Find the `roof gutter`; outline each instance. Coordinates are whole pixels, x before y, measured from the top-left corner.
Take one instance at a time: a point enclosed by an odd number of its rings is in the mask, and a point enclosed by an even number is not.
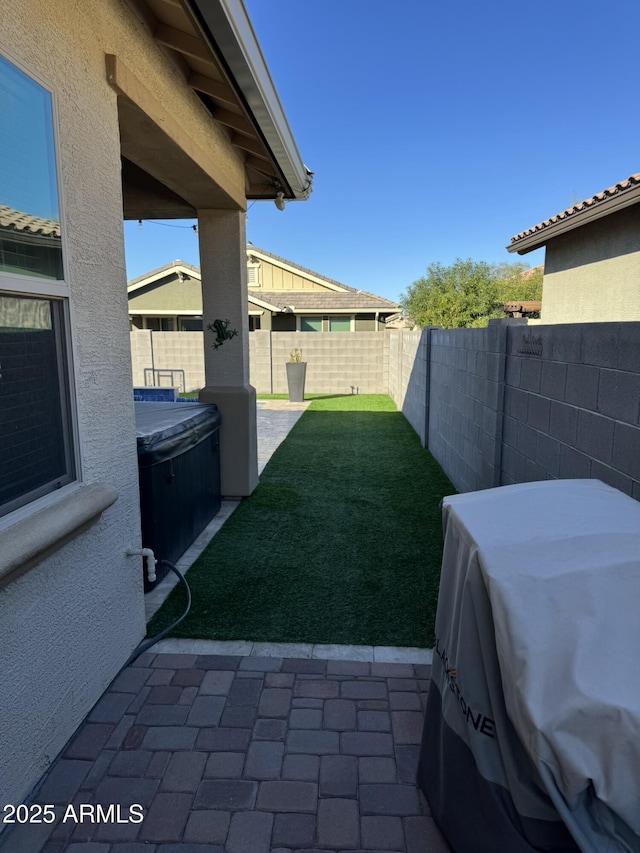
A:
[[[617,194],[601,202],[593,204],[583,210],[563,218],[521,238],[513,238],[512,242],[505,248],[511,253],[525,254],[546,245],[550,240],[560,235],[640,202],[640,184],[625,192]]]
[[[189,0],[190,4],[208,30],[208,34],[236,83],[261,133],[288,185],[282,188],[286,198],[294,200],[306,200],[310,194],[313,174],[302,161],[249,18],[241,0]]]

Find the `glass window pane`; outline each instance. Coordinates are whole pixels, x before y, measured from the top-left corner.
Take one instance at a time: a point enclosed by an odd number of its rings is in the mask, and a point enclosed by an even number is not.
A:
[[[351,328],[350,321],[350,317],[345,317],[335,316],[329,318],[329,330],[333,332],[349,332]]]
[[[306,332],[322,332],[322,317],[301,317],[300,322],[300,330]]]
[[[180,327],[181,331],[203,331],[203,322],[201,318],[184,318],[184,317],[180,319]]]
[[[62,305],[58,301],[38,298],[3,295],[0,299],[0,455],[3,461],[0,471],[0,516],[72,481],[74,473],[70,442],[69,412],[66,403],[68,396],[64,358],[64,338]]]
[[[25,274],[59,280],[63,279],[59,203],[56,173],[51,95],[46,90],[0,56],[0,271]]]

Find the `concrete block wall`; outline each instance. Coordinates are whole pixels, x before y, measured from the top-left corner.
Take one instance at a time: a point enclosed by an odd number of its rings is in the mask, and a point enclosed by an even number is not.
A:
[[[140,330],[130,332],[133,386],[144,386],[144,371],[145,367],[151,367],[152,363],[151,348],[151,332]]]
[[[197,391],[205,385],[203,338],[203,332],[152,332],[145,330],[131,331],[132,372],[134,385],[144,385],[144,370],[150,368],[165,370],[184,371],[184,392]],[[159,384],[169,384],[164,381]]]
[[[389,337],[388,332],[329,333],[308,333],[256,331],[249,334],[250,360],[250,381],[259,394],[287,393],[286,372],[285,365],[293,348],[302,348],[303,358],[307,363],[306,392],[348,394],[355,388],[360,393],[388,393]],[[199,390],[205,383],[202,332],[153,332],[139,330],[131,332],[131,342],[133,385],[144,385],[144,368],[183,370],[185,378],[185,391]]]
[[[540,326],[509,328],[506,371],[501,483],[505,484],[553,478],[597,478],[640,500],[640,322]]]
[[[506,325],[496,324],[483,329],[431,330],[428,447],[458,491],[469,491],[492,487],[500,484],[500,460],[505,363]]]
[[[260,393],[268,394],[273,393],[272,382],[272,349],[271,344],[272,332],[260,330],[249,334],[250,372],[250,384]]]
[[[424,448],[428,441],[430,344],[431,328],[420,331],[398,331],[389,333],[389,360],[388,393],[417,433]]]
[[[291,350],[299,347],[302,351],[302,358],[307,364],[305,391],[309,393],[350,394],[354,388],[359,393],[388,393],[389,340],[386,332],[331,333],[255,332],[250,334],[251,358],[251,383],[258,393],[287,393],[286,366]],[[270,351],[271,373],[269,380],[267,372],[267,335],[270,336]]]

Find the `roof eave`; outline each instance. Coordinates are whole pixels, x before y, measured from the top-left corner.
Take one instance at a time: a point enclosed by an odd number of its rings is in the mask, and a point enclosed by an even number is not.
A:
[[[301,158],[248,16],[241,0],[188,0],[208,30],[208,34],[235,80],[256,123],[276,161],[288,185],[282,189],[286,197],[292,200],[306,200],[310,194],[313,174],[307,169]]]
[[[601,202],[595,204],[578,213],[570,215],[527,236],[513,241],[506,249],[511,253],[515,252],[522,255],[544,246],[552,239],[563,234],[608,215],[640,202],[640,184],[627,191],[611,197]]]

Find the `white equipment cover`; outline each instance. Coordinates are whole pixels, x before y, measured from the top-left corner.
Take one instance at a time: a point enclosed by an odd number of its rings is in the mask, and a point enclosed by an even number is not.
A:
[[[480,577],[489,604],[506,713],[539,778],[534,781],[544,789],[583,853],[628,853],[640,851],[640,503],[597,480],[562,480],[516,485],[454,496],[443,501],[445,544],[442,585],[450,572],[465,580]],[[522,812],[530,806],[524,796]]]

